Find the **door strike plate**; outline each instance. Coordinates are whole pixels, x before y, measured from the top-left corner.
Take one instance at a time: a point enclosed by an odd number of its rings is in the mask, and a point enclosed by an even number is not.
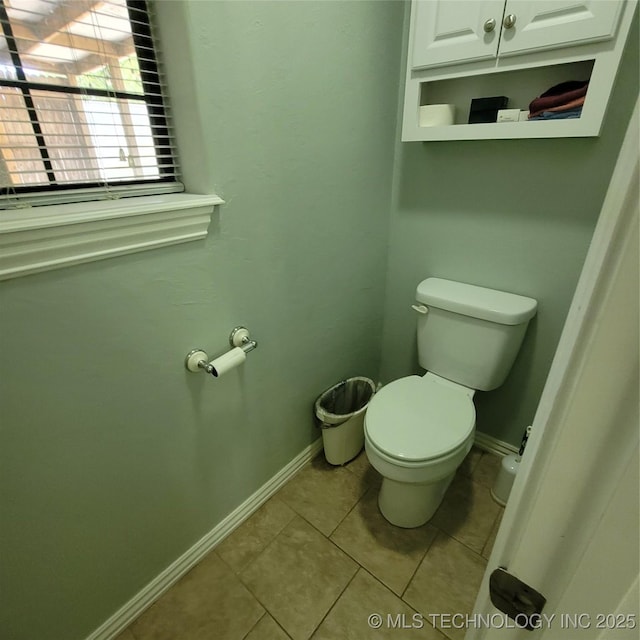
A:
[[[520,626],[528,630],[534,630],[531,618],[534,614],[541,614],[547,599],[543,595],[502,568],[497,568],[490,576],[489,588],[490,598],[493,605],[512,619]]]

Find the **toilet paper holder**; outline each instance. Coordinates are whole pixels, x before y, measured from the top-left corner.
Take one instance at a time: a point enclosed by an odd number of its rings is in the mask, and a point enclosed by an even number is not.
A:
[[[219,375],[213,363],[214,361],[209,362],[209,357],[205,351],[201,349],[193,349],[187,355],[185,359],[185,365],[188,370],[192,372],[196,372],[203,370],[207,373],[212,374],[215,378]],[[248,329],[243,326],[237,326],[232,331],[229,337],[229,343],[233,350],[239,348],[246,354],[258,347],[257,341],[251,339]]]

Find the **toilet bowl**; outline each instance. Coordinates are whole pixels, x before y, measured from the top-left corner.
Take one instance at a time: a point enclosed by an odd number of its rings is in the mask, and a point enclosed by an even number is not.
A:
[[[399,379],[382,388],[371,402],[365,416],[365,449],[372,466],[384,477],[378,500],[379,508],[386,519],[397,526],[408,528],[421,526],[433,516],[458,467],[472,446],[475,430],[475,409],[473,403],[474,390],[452,382],[431,373],[421,376],[411,376]]]

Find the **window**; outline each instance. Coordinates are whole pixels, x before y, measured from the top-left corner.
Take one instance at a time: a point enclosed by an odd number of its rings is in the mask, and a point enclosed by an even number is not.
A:
[[[185,47],[190,35],[179,20],[170,24],[166,16],[181,15],[181,4],[170,2],[147,3],[143,0],[0,0],[0,281],[82,263],[199,240],[207,237],[212,212],[224,201],[214,193],[185,193],[176,169],[173,131],[168,117],[163,78],[158,69],[147,8],[155,8],[169,31],[168,47]],[[198,98],[188,74],[172,68],[178,92]],[[191,134],[199,122],[183,109],[188,104],[183,99],[178,106]]]
[[[0,208],[13,208],[31,204],[47,204],[181,191],[182,187],[178,180],[172,131],[169,124],[152,37],[146,2],[142,0],[0,0]]]

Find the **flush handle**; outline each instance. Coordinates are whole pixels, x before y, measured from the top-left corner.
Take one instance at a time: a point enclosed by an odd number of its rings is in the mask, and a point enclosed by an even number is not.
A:
[[[413,309],[417,312],[424,315],[428,313],[429,309],[424,305],[418,305],[414,304],[413,306],[412,304],[412,310]]]

